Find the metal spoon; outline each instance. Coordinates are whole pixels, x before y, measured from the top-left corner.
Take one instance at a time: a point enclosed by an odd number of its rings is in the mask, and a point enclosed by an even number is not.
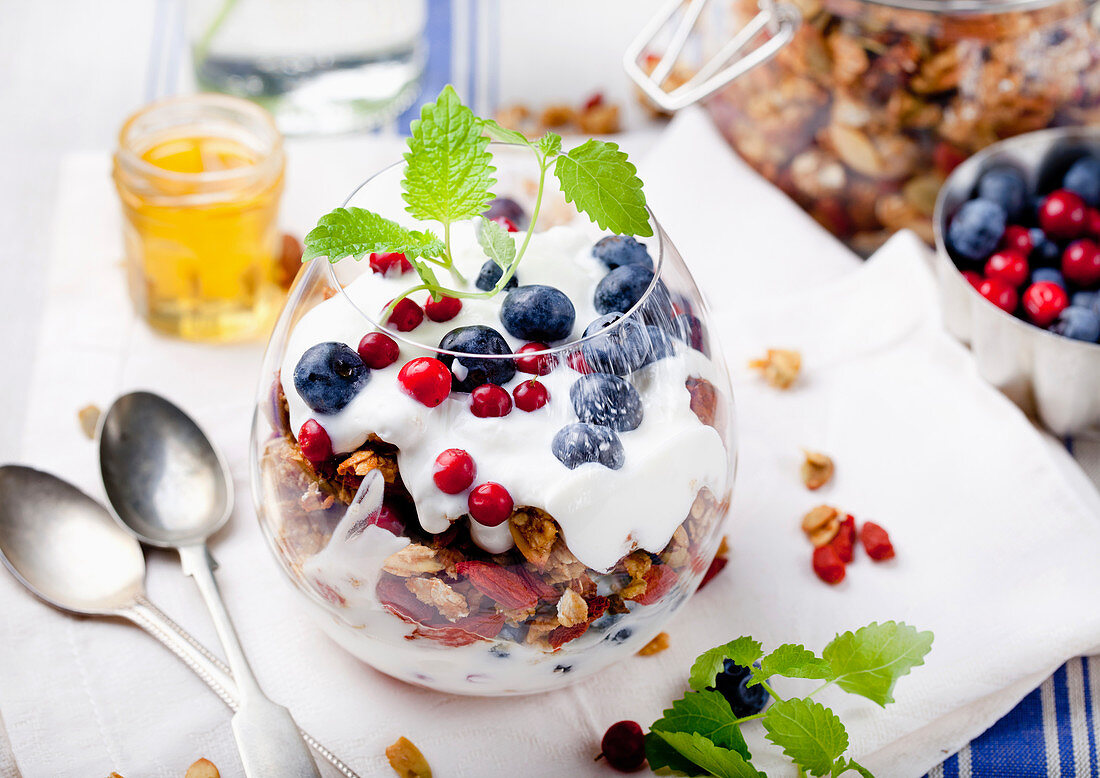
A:
[[[108,498],[119,520],[144,543],[178,550],[184,572],[193,577],[208,608],[237,686],[241,703],[231,722],[246,775],[252,778],[271,776],[318,776],[317,769],[288,710],[270,700],[261,689],[246,658],[219,591],[213,572],[216,565],[206,546],[206,539],[226,524],[233,506],[232,480],[224,460],[194,421],[176,406],[160,396],[146,392],[137,392],[119,397],[103,417],[99,439],[101,473]]]
[[[0,467],[0,558],[16,579],[47,604],[65,612],[82,616],[119,617],[138,625],[170,650],[206,683],[232,711],[238,708],[237,688],[226,666],[151,602],[144,590],[145,563],[139,543],[120,526],[103,506],[67,482],[29,467],[9,465]],[[304,731],[300,735],[346,778],[359,778],[356,773]]]

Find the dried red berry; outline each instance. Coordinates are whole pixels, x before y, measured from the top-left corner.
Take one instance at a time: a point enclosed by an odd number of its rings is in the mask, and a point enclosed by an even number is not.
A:
[[[860,532],[860,540],[869,557],[876,561],[882,561],[895,557],[895,552],[887,532],[880,526],[871,522],[864,522]]]
[[[845,567],[836,550],[830,545],[825,545],[815,549],[813,553],[813,570],[822,581],[831,584],[837,584],[845,578]]]
[[[728,558],[716,555],[705,572],[697,590],[702,590],[707,584],[723,570],[728,563]]]
[[[655,565],[648,570],[644,577],[647,583],[647,589],[642,593],[632,599],[640,605],[649,605],[655,603],[668,593],[678,580],[678,576],[674,570],[666,564]]]
[[[426,315],[432,322],[444,322],[453,319],[462,309],[462,300],[454,297],[442,296],[437,302],[430,294],[423,307]]]
[[[314,464],[323,462],[332,456],[333,452],[331,441],[326,431],[316,420],[310,419],[303,424],[298,435],[298,443],[303,455],[308,460]]]
[[[569,627],[561,626],[556,628],[548,634],[547,639],[552,648],[556,650],[566,643],[581,637],[589,629],[589,624],[586,622]]]
[[[412,265],[403,253],[371,253],[369,259],[369,264],[373,272],[384,275],[388,274],[396,268],[394,275],[404,274],[412,269]]]
[[[397,342],[387,335],[380,332],[373,332],[365,334],[359,343],[357,351],[366,366],[372,369],[382,369],[392,364],[399,358],[400,350]]]
[[[852,561],[854,553],[854,545],[856,537],[856,530],[854,517],[849,514],[841,523],[840,527],[836,535],[830,543],[837,552],[838,556],[843,563],[847,564]]]
[[[626,720],[618,722],[609,727],[601,741],[602,755],[613,768],[624,772],[638,769],[645,761],[644,734],[640,725],[633,721]]]
[[[457,575],[466,577],[476,589],[508,610],[529,608],[535,606],[539,599],[537,593],[528,585],[525,577],[498,564],[474,560],[465,560],[456,565]]]

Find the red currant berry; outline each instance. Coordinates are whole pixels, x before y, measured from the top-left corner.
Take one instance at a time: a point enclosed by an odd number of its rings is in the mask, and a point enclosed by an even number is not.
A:
[[[589,374],[594,372],[592,368],[587,364],[582,352],[578,351],[574,351],[567,354],[566,361],[570,368],[579,373],[584,374]]]
[[[544,384],[532,379],[528,381],[523,381],[514,388],[513,393],[517,407],[526,412],[532,412],[546,405],[549,399],[549,393]]]
[[[394,307],[386,323],[400,332],[408,332],[420,325],[424,317],[424,311],[411,298],[402,298]]]
[[[1027,257],[1035,246],[1029,229],[1020,225],[1009,225],[1006,229],[1002,237],[1001,244],[1002,248],[1017,251]]]
[[[404,274],[412,269],[412,265],[403,253],[371,253],[369,259],[369,264],[373,272],[378,274],[387,275],[396,268],[394,275]]]
[[[1092,236],[1100,238],[1100,210],[1093,208],[1088,208],[1086,219],[1086,231],[1092,235]]]
[[[432,408],[437,407],[449,396],[451,385],[451,373],[447,366],[439,360],[428,357],[418,357],[405,364],[398,373],[398,380],[403,390],[409,395],[426,406]]]
[[[518,227],[512,220],[505,216],[496,216],[490,220],[504,227],[509,232],[518,232]]]
[[[360,357],[366,366],[373,369],[382,369],[394,363],[398,359],[400,352],[397,342],[387,335],[380,332],[372,332],[364,335],[359,344],[357,350]]]
[[[1023,306],[1030,322],[1040,327],[1046,327],[1051,324],[1068,305],[1068,297],[1065,291],[1055,283],[1046,281],[1041,281],[1032,284],[1026,289],[1023,295]]]
[[[640,725],[633,721],[626,720],[618,722],[609,727],[601,741],[602,756],[607,759],[609,765],[617,770],[627,772],[638,769],[646,759],[645,753],[644,734]]]
[[[1015,288],[1002,280],[995,278],[990,278],[982,281],[978,287],[979,293],[993,304],[1005,311],[1011,313],[1015,310],[1018,302],[1018,294]]]
[[[508,520],[513,510],[514,505],[512,498],[506,489],[498,483],[488,482],[480,485],[471,491],[468,500],[468,506],[471,517],[484,526],[493,527],[497,526]]]
[[[470,455],[462,449],[453,448],[445,450],[436,458],[433,473],[433,479],[437,487],[446,494],[457,494],[468,488],[472,483],[476,475],[476,467]]]
[[[985,274],[987,278],[996,278],[1014,287],[1018,287],[1025,283],[1028,277],[1029,269],[1026,254],[1013,250],[1007,249],[993,253],[985,264]]]
[[[310,419],[303,424],[298,435],[298,442],[303,456],[313,464],[319,464],[330,458],[333,454],[332,444],[329,436],[326,431],[316,420]]]
[[[383,504],[378,511],[378,512],[369,518],[368,524],[377,526],[392,533],[394,536],[400,536],[404,531],[405,527],[404,522],[396,511],[388,505]]]
[[[1068,190],[1060,189],[1052,192],[1043,200],[1038,213],[1040,225],[1047,235],[1057,239],[1072,239],[1077,237],[1086,229],[1087,206],[1079,195]]]
[[[1100,247],[1090,239],[1081,239],[1068,244],[1062,256],[1062,272],[1066,280],[1083,287],[1088,287],[1100,282]]]
[[[549,350],[549,345],[537,342],[532,342],[520,347],[516,352],[517,356],[515,363],[518,371],[534,375],[542,376],[551,372],[558,364],[557,358],[549,354],[538,356],[519,356],[526,353]]]
[[[471,412],[479,418],[500,417],[506,416],[512,410],[512,400],[507,391],[498,385],[492,384],[483,384],[472,390],[470,394],[471,402]]]
[[[978,289],[983,280],[984,280],[982,275],[974,271],[966,270],[968,271],[962,271],[962,275],[970,284],[974,289]]]
[[[452,319],[462,310],[462,301],[458,298],[443,296],[437,302],[430,294],[424,305],[424,312],[431,321],[438,322],[444,322]]]

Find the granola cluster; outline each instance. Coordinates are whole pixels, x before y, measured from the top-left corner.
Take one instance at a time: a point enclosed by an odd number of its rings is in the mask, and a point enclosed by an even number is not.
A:
[[[894,230],[910,228],[932,243],[931,215],[938,189],[949,172],[968,155],[1000,139],[1049,126],[1093,123],[1100,115],[1100,67],[1096,34],[1087,0],[1064,0],[1033,10],[955,16],[887,7],[858,0],[794,0],[804,18],[793,39],[772,61],[738,78],[710,99],[707,105],[723,133],[749,163],[791,196],[817,220],[862,253],[872,253]],[[735,15],[743,23],[758,12],[757,0],[734,0]]]

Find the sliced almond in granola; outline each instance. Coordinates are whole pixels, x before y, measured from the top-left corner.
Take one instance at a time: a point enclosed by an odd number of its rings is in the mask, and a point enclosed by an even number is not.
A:
[[[830,481],[834,473],[834,464],[832,459],[827,455],[819,452],[804,450],[805,458],[801,467],[801,474],[804,485],[812,491],[820,488]]]
[[[404,577],[409,577],[442,571],[446,565],[437,558],[437,552],[429,547],[417,544],[411,544],[390,555],[383,563],[383,570],[397,576]]]
[[[665,650],[669,647],[670,641],[669,636],[667,632],[660,632],[636,653],[640,656],[650,656],[661,652]]]
[[[363,449],[355,452],[337,466],[337,474],[344,476],[352,474],[359,476],[364,476],[371,471],[376,469],[381,471],[386,482],[391,484],[395,481],[397,473],[397,464],[394,456],[367,449]]]
[[[406,581],[406,586],[416,597],[422,603],[430,605],[440,612],[445,618],[452,622],[469,615],[469,607],[465,597],[440,579],[434,578],[411,578]]]
[[[426,759],[416,746],[405,737],[401,737],[394,743],[385,749],[385,753],[391,767],[400,778],[431,778],[432,772]]]
[[[818,505],[805,514],[802,520],[802,528],[815,547],[823,546],[830,542],[838,533],[840,525],[840,514],[835,508],[825,505]]]
[[[206,758],[201,758],[189,766],[185,774],[185,778],[220,778],[220,774],[216,766]]]
[[[586,601],[571,588],[565,590],[557,606],[558,621],[561,626],[570,627],[583,623],[588,620],[588,607]]]
[[[749,367],[760,371],[767,382],[774,387],[781,389],[788,389],[798,377],[801,367],[801,356],[799,351],[784,349],[768,349],[765,358],[750,361]]]
[[[517,548],[530,563],[542,571],[547,565],[558,534],[558,527],[549,515],[539,509],[522,506],[514,511],[509,520],[509,529]]]
[[[83,433],[90,441],[95,438],[96,431],[101,414],[101,410],[96,405],[89,405],[80,409],[77,414],[79,423]]]

